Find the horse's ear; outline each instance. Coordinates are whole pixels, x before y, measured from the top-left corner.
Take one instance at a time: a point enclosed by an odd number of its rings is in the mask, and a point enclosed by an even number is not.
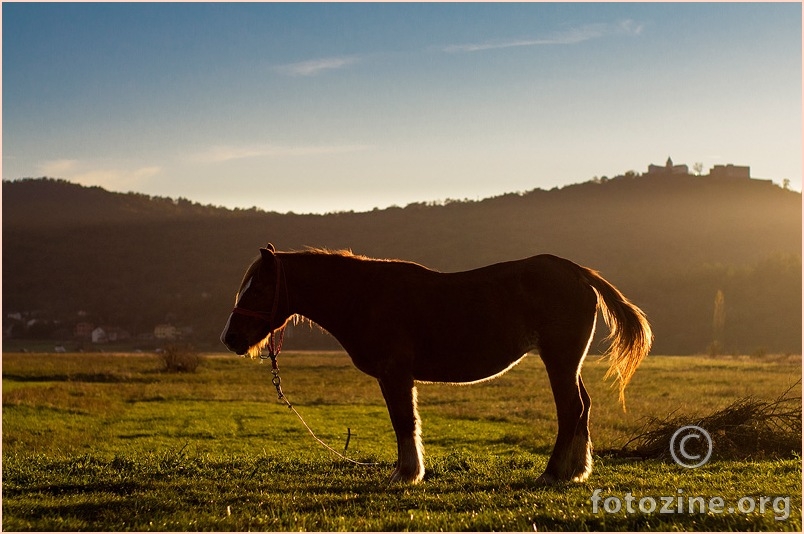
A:
[[[273,261],[275,252],[273,246],[269,244],[267,248],[261,248],[260,251],[261,257],[263,261]]]

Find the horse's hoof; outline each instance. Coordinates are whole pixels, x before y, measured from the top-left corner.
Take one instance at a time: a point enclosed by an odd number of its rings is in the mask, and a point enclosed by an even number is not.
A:
[[[410,473],[406,473],[401,470],[397,467],[391,475],[389,480],[389,484],[398,482],[401,483],[415,484],[419,482],[423,479],[424,475],[423,470],[416,472]]]
[[[536,486],[546,487],[547,486],[553,486],[561,482],[553,475],[548,473],[544,473],[538,477],[535,482]]]
[[[577,483],[582,483],[586,481],[589,477],[590,473],[589,471],[585,471],[580,474],[575,476],[571,479],[572,482]]]
[[[542,487],[549,486],[564,485],[572,483],[580,483],[584,482],[588,479],[589,473],[585,472],[570,479],[569,480],[561,478],[549,473],[545,472],[537,478],[535,484]]]
[[[565,478],[561,478],[553,474],[545,472],[537,478],[535,484],[539,487],[547,487],[564,486],[569,485],[571,481]],[[572,478],[572,482],[576,481]]]

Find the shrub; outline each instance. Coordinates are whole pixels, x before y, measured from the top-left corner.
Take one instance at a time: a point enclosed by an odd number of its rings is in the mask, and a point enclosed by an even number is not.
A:
[[[167,372],[195,372],[200,362],[200,356],[190,344],[172,344],[164,347],[160,354],[163,363]]]

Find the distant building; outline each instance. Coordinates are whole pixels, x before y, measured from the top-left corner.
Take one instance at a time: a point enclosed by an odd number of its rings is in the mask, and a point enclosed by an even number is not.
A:
[[[672,160],[669,156],[666,163],[664,166],[650,164],[648,167],[648,175],[689,175],[689,169],[686,164],[674,165]]]
[[[129,332],[118,327],[110,326],[105,326],[101,327],[98,327],[92,330],[91,335],[91,339],[93,343],[103,343],[121,341],[131,338]]]
[[[156,326],[154,330],[154,334],[155,338],[160,339],[166,339],[171,340],[179,338],[179,330],[174,326],[170,324],[161,324]]]
[[[731,164],[725,165],[716,165],[710,170],[709,177],[738,178],[750,179],[750,166],[739,166]]]
[[[91,332],[91,339],[92,343],[104,343],[108,342],[108,338],[106,332],[102,327],[96,327]]]
[[[82,339],[90,339],[92,335],[92,331],[94,330],[94,324],[87,322],[80,322],[75,325],[74,332],[74,337]]]

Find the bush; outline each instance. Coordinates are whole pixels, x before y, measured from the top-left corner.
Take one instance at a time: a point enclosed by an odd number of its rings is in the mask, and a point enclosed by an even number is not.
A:
[[[172,344],[164,347],[160,354],[162,360],[166,371],[171,372],[195,372],[200,362],[200,356],[190,344]]]

